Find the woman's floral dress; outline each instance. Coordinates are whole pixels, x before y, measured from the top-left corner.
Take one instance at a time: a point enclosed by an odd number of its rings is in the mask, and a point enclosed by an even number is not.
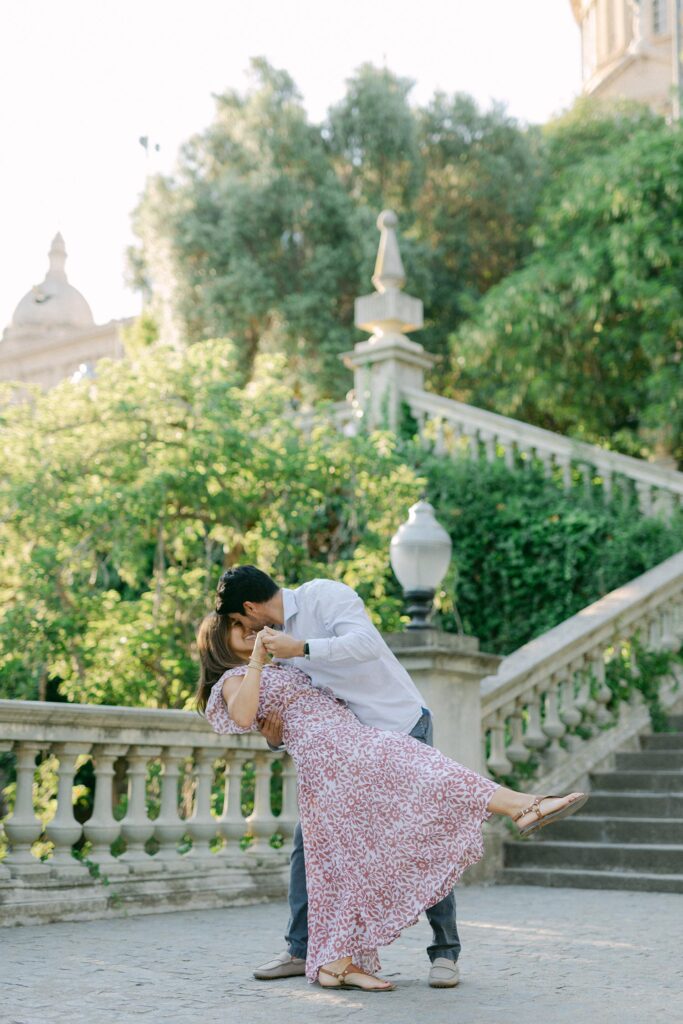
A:
[[[353,713],[329,691],[314,687],[306,674],[293,666],[271,665],[263,668],[257,719],[274,709],[283,717],[283,741],[297,768],[299,811],[304,841],[308,902],[309,935],[306,974],[310,981],[316,981],[320,966],[346,956],[372,974],[381,969],[377,949],[390,943],[426,909],[447,895],[467,867],[483,857],[482,823],[490,816],[486,808],[497,785],[406,734],[378,730],[360,723]],[[227,671],[213,687],[205,713],[216,733],[250,732],[233,724],[222,696],[222,683],[228,675],[245,674],[244,665]]]

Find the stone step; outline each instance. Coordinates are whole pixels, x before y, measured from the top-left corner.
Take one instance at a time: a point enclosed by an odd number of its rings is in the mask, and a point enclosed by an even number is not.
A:
[[[630,818],[683,818],[683,793],[677,795],[673,794],[640,792],[608,792],[592,791],[588,801],[581,810],[581,818],[590,815]],[[558,829],[565,822],[561,822],[557,824]]]
[[[560,868],[572,870],[602,870],[631,871],[662,874],[683,874],[683,844],[658,844],[567,842],[545,840],[524,842],[518,841],[504,843],[504,867],[519,867]]]
[[[683,781],[683,747],[679,750],[647,750],[635,752],[617,753],[615,757],[615,770],[620,771],[624,770],[639,771],[661,770],[670,771],[679,770]]]
[[[668,771],[661,770],[640,772],[628,770],[615,772],[596,773],[591,776],[594,789],[607,791],[638,792],[669,792],[683,795],[683,774],[680,770]]]
[[[653,874],[640,872],[585,871],[560,869],[512,868],[506,868],[499,877],[499,883],[513,885],[537,885],[549,887],[564,887],[605,890],[610,889],[678,893],[683,893],[683,874]]]
[[[644,750],[658,750],[683,750],[683,732],[672,732],[668,733],[658,733],[641,737],[641,745]]]
[[[548,839],[561,842],[615,843],[656,844],[654,845],[675,844],[683,845],[683,817],[679,819],[664,819],[649,817],[590,816],[576,815],[552,826],[552,832],[548,828]],[[546,836],[540,835],[538,840],[543,842]]]

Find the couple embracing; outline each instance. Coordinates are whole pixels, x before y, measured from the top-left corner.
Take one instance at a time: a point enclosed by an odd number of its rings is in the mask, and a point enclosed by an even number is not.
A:
[[[588,797],[579,792],[563,797],[540,797],[510,790],[443,756],[432,745],[432,719],[418,690],[370,620],[360,597],[347,585],[317,578],[294,589],[279,588],[268,575],[251,565],[226,570],[219,582],[215,611],[204,618],[197,634],[201,671],[196,703],[218,734],[261,730],[272,747],[284,745],[297,767],[300,824],[295,829],[291,865],[287,950],[256,970],[255,977],[266,980],[304,974],[324,988],[352,987],[374,992],[391,991],[395,986],[379,977],[378,948],[389,944],[425,910],[434,934],[429,949],[429,986],[445,989],[457,985],[460,944],[456,924],[453,885],[483,855],[482,823],[493,814],[511,818],[524,836],[579,809]]]

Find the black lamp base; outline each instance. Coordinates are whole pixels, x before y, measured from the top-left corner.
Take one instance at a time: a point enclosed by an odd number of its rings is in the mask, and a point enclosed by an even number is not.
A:
[[[435,591],[432,589],[428,590],[416,590],[404,591],[404,596],[406,603],[406,613],[411,616],[411,620],[405,629],[411,630],[426,629],[431,628],[428,620],[432,609],[434,595]]]

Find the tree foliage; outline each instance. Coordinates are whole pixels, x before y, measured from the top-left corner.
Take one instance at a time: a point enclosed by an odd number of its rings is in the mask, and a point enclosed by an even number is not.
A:
[[[194,688],[193,636],[200,617],[212,606],[218,576],[225,566],[239,560],[256,562],[283,582],[323,575],[344,580],[371,601],[376,615],[388,625],[399,621],[400,601],[387,591],[386,540],[420,489],[415,473],[400,462],[389,437],[348,439],[321,422],[306,437],[296,422],[287,392],[278,383],[282,359],[261,370],[247,388],[240,388],[235,349],[229,342],[209,341],[180,352],[164,345],[149,349],[130,362],[99,364],[97,380],[63,384],[31,405],[6,406],[2,431],[6,471],[0,483],[0,685],[3,696],[32,698],[49,696],[89,702],[182,707]]]
[[[425,109],[410,104],[411,81],[366,64],[347,82],[346,94],[319,126],[309,122],[291,77],[260,59],[252,63],[253,85],[245,95],[232,91],[217,97],[215,121],[184,146],[175,175],[152,178],[134,218],[140,246],[130,254],[134,280],[149,293],[162,323],[162,336],[193,342],[213,336],[232,336],[247,377],[257,352],[278,350],[287,354],[286,377],[294,391],[307,397],[341,397],[346,387],[337,356],[353,344],[353,301],[369,289],[378,240],[375,222],[380,209],[393,205],[401,217],[402,249],[410,290],[428,304],[427,347],[444,354],[448,332],[463,318],[463,296],[478,296],[517,265],[527,246],[526,234],[535,206],[539,179],[537,141],[497,107],[482,113],[469,97],[437,95]]]
[[[683,417],[680,397],[683,392],[683,298],[680,268],[683,258],[683,131],[649,115],[640,114],[613,123],[614,146],[589,156],[595,119],[581,119],[555,127],[550,147],[559,169],[540,207],[534,228],[534,251],[525,264],[488,293],[472,317],[453,338],[451,393],[481,406],[564,433],[614,445],[638,455],[646,445],[683,459]],[[577,162],[567,155],[575,131]]]

